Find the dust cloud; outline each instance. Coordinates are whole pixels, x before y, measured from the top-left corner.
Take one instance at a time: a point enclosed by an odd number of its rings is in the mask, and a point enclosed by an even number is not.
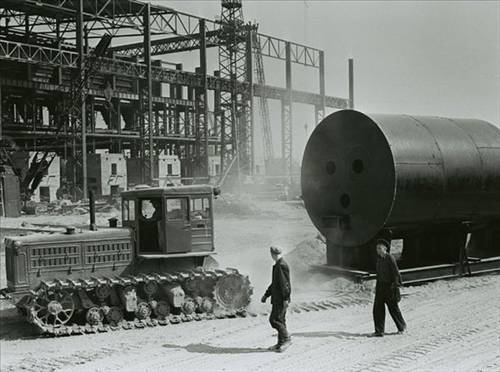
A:
[[[249,195],[241,197],[233,197],[230,201],[236,205],[243,204],[250,204],[244,207],[240,205],[229,213],[217,213],[218,208],[215,204],[215,241],[218,254],[216,258],[221,267],[233,267],[248,276],[254,289],[251,310],[260,311],[269,307],[269,301],[266,305],[260,304],[260,299],[271,281],[272,267],[274,263],[271,258],[269,251],[270,245],[276,245],[282,247],[284,251],[284,258],[290,266],[292,287],[292,302],[298,302],[331,297],[341,292],[357,292],[365,289],[347,279],[324,273],[314,270],[314,265],[322,265],[326,263],[326,245],[320,238],[316,229],[312,224],[302,204],[271,200],[260,200]],[[247,211],[248,213],[235,214],[234,210]]]

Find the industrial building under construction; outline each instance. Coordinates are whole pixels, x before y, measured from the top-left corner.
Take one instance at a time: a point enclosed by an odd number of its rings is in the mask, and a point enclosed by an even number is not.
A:
[[[349,63],[349,99],[325,95],[325,58],[322,50],[260,33],[257,25],[245,22],[241,0],[221,0],[221,17],[213,21],[163,6],[132,0],[3,0],[0,5],[0,123],[2,143],[2,211],[4,215],[13,188],[19,187],[22,199],[52,200],[61,189],[75,199],[85,198],[89,189],[104,197],[138,184],[165,185],[169,183],[230,183],[261,174],[274,165],[282,170],[281,176],[288,182],[293,177],[292,145],[293,103],[313,105],[316,123],[322,119],[327,108],[352,108],[352,63]],[[294,65],[306,66],[311,78],[319,81],[317,93],[293,89],[292,78]],[[285,87],[266,85],[264,66],[265,57],[282,61]],[[198,50],[197,69],[187,72],[179,61],[178,53]],[[270,123],[268,99],[281,101],[281,123]],[[281,154],[274,154],[271,125],[281,125]],[[207,48],[217,48],[218,71],[207,71]],[[255,142],[262,142],[263,153],[256,154]],[[257,122],[260,135],[255,137]],[[264,160],[257,165],[256,158]]]

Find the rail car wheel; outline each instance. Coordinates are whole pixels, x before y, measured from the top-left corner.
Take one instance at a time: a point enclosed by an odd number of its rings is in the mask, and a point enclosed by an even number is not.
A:
[[[214,293],[214,297],[218,305],[219,305],[228,310],[239,310],[248,306],[251,299],[252,289],[248,277],[245,277],[239,274],[230,274],[219,279],[215,286]]]
[[[49,293],[45,292],[36,298],[30,310],[30,321],[45,329],[48,326],[58,327],[66,324],[70,320],[74,313],[75,309],[75,302],[71,293],[66,291],[62,291],[60,292],[51,292]]]

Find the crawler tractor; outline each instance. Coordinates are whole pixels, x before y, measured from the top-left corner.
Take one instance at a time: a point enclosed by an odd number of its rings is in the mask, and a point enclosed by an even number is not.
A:
[[[3,292],[26,318],[44,333],[61,335],[102,332],[119,329],[137,328],[221,317],[245,316],[252,290],[248,278],[233,269],[220,270],[213,268],[214,256],[213,198],[218,192],[211,186],[198,185],[166,188],[144,188],[122,192],[122,227],[80,231],[70,228],[64,233],[9,237],[5,238],[7,280],[8,287]]]

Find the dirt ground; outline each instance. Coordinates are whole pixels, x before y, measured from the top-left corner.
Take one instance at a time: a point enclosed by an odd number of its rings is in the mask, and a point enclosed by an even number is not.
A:
[[[500,274],[438,282],[416,287],[404,288],[401,306],[409,328],[407,334],[399,335],[389,316],[386,322],[386,337],[373,339],[366,337],[373,329],[371,314],[372,291],[370,285],[360,287],[343,279],[305,272],[305,257],[293,249],[298,246],[302,253],[309,248],[312,263],[320,263],[322,259],[321,244],[315,240],[316,232],[303,209],[277,202],[259,204],[262,213],[239,215],[216,215],[216,233],[217,259],[222,266],[235,267],[249,275],[254,287],[254,301],[250,308],[258,314],[253,317],[195,322],[136,330],[57,338],[36,337],[33,329],[17,316],[15,309],[0,300],[0,371],[201,371],[398,371],[500,371]],[[268,352],[266,348],[275,342],[275,333],[268,324],[266,313],[271,306],[259,304],[258,300],[270,279],[272,263],[268,254],[270,243],[283,246],[292,265],[293,302],[328,299],[341,305],[335,309],[288,314],[288,324],[294,342],[285,353]],[[2,226],[18,226],[23,221],[33,223],[67,223],[68,217],[42,216],[3,220]],[[5,285],[4,257],[0,257],[0,284]],[[73,216],[70,224],[86,224],[86,216]],[[100,215],[97,222],[103,224],[110,215]]]

